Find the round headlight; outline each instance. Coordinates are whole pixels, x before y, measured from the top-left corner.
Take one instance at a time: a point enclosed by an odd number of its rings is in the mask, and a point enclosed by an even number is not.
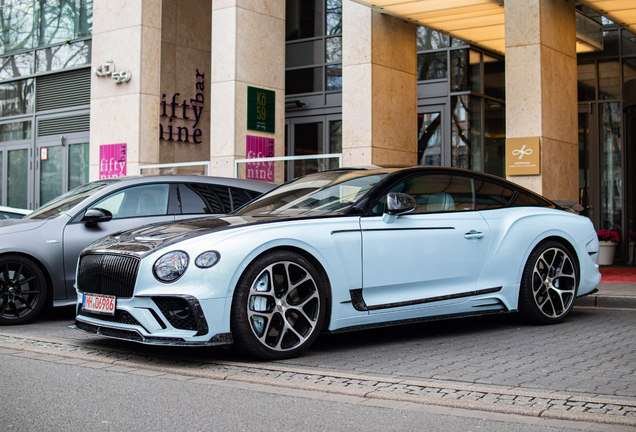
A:
[[[195,263],[197,267],[204,268],[209,268],[217,264],[220,259],[220,253],[216,251],[207,251],[202,253],[196,258]]]
[[[175,281],[183,275],[187,268],[189,260],[188,256],[185,252],[179,251],[174,251],[163,255],[156,261],[153,267],[154,274],[157,279],[163,282],[171,282]]]

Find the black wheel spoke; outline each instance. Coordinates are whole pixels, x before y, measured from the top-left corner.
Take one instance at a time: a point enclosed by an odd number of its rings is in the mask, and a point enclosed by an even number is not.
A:
[[[46,300],[47,290],[45,279],[43,274],[39,267],[27,257],[16,255],[5,255],[0,258],[0,324],[19,324],[26,323],[34,319],[43,307]]]

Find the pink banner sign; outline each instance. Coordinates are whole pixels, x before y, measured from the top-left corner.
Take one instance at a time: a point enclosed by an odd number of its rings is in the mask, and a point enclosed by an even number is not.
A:
[[[100,145],[100,164],[99,177],[100,179],[121,177],[126,176],[127,154],[127,146],[126,142],[121,144]]]
[[[252,136],[247,135],[247,139],[246,154],[248,159],[255,158],[259,158],[274,157],[275,140],[271,138]],[[255,162],[255,163],[246,163],[246,178],[248,179],[272,182],[274,181],[274,162]]]

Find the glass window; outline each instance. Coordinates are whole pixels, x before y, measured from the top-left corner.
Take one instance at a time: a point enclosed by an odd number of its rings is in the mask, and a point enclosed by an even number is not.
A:
[[[515,207],[523,207],[528,206],[537,207],[552,207],[552,204],[540,197],[529,192],[519,191],[510,206]]]
[[[182,209],[181,214],[222,214],[232,211],[228,187],[209,184],[190,184],[180,184],[179,189]]]
[[[478,93],[483,93],[481,86],[481,53],[477,51],[470,50],[469,58],[470,70],[470,81],[469,85],[471,90]]]
[[[37,29],[37,42],[33,47],[43,46],[63,42],[81,37],[90,35],[92,28],[92,0],[41,0],[35,1],[34,14],[34,29]]]
[[[468,85],[468,69],[469,61],[468,50],[451,50],[451,92],[460,92],[469,90]]]
[[[475,179],[474,182],[476,210],[482,210],[502,208],[507,206],[514,194],[514,191],[503,186],[486,181]]]
[[[599,104],[600,117],[601,160],[601,225],[600,229],[613,230],[621,231],[622,207],[622,183],[623,179],[622,166],[621,123],[621,111],[619,102]]]
[[[112,194],[92,206],[110,211],[113,215],[113,219],[117,219],[134,217],[155,216],[166,215],[167,211],[169,191],[169,184],[155,184],[132,187]]]
[[[451,47],[460,47],[467,46],[470,45],[466,42],[462,40],[455,38],[451,38]]]
[[[329,121],[329,153],[333,154],[336,153],[342,153],[342,123],[341,119],[336,121]],[[332,170],[338,168],[338,161],[335,159],[331,159],[329,163]]]
[[[63,167],[64,148],[61,145],[48,147],[46,160],[40,160],[40,196],[39,203],[44,204],[63,194],[63,179],[61,167]]]
[[[91,60],[91,52],[92,40],[86,40],[73,43],[58,45],[41,49],[35,51],[35,72],[39,73],[59,70],[81,66],[90,64]]]
[[[7,54],[13,52],[32,48],[34,43],[33,40],[34,23],[33,4],[32,0],[3,1],[0,8],[0,18],[2,21],[2,31],[0,34],[2,38],[2,43],[0,43],[0,54]]]
[[[426,166],[441,166],[442,136],[443,132],[441,122],[441,112],[426,113],[418,114],[418,164]]]
[[[607,62],[599,62],[598,66],[599,82],[599,100],[614,99],[621,99],[621,77],[619,63],[618,61],[609,61]]]
[[[329,63],[342,62],[342,37],[333,37],[325,39],[325,62]]]
[[[20,149],[18,150],[11,150],[7,151],[7,206],[12,207],[22,208],[26,209],[28,205],[27,192],[28,194],[28,168],[29,164],[28,149]]]
[[[466,169],[471,169],[471,150],[473,147],[473,143],[471,143],[470,124],[470,100],[470,96],[466,95],[460,96],[452,96],[451,99],[451,166]]]
[[[592,62],[587,64],[578,64],[577,67],[578,95],[578,101],[592,101],[596,100],[596,65]]]
[[[623,58],[623,82],[625,83],[632,80],[636,79],[636,58]]]
[[[326,66],[326,76],[327,80],[326,85],[326,90],[329,91],[342,90],[342,64],[336,65],[330,65]]]
[[[484,94],[488,96],[500,99],[505,99],[505,60],[485,55],[484,56]]]
[[[313,41],[287,44],[285,49],[286,63],[287,68],[295,67],[306,66],[323,63],[323,44],[322,40],[315,40]]]
[[[417,77],[418,81],[439,79],[443,79],[447,78],[448,61],[447,60],[447,51],[443,51],[439,52],[435,52],[422,54],[417,54]]]
[[[505,177],[505,141],[506,135],[505,104],[500,102],[486,99],[484,105],[484,144],[485,149],[484,162],[484,172],[501,177]]]
[[[317,155],[323,153],[323,122],[313,122],[311,123],[303,123],[294,125],[294,154],[299,156],[308,155]],[[296,177],[320,171],[322,167],[321,161],[317,159],[311,159],[309,160],[292,162],[294,172],[292,177]]]
[[[4,57],[0,59],[0,80],[6,80],[32,74],[33,72],[34,55],[32,51],[30,52],[22,53],[18,53],[10,56]]]
[[[326,35],[342,34],[342,0],[326,0]]]
[[[422,26],[417,26],[417,51],[438,49],[442,48],[446,48],[450,46],[450,41],[448,36],[436,31]]]
[[[2,189],[3,172],[4,154],[1,150],[0,153],[0,205],[2,205],[3,201],[3,187]]]
[[[458,176],[442,175],[433,175],[429,174],[411,178],[391,189],[392,192],[399,192],[408,194],[416,200],[417,206],[415,210],[408,214],[416,214],[440,212],[461,211],[473,210],[473,202],[472,183],[470,178]]]
[[[24,122],[19,122],[0,124],[0,142],[4,142],[29,139],[31,138],[31,121],[22,121]]]
[[[233,209],[237,209],[243,205],[250,201],[254,198],[260,195],[260,194],[250,191],[238,188],[230,188],[230,193],[231,193]]]
[[[603,53],[602,51],[603,56],[619,56],[619,49],[618,30],[603,30]]]
[[[29,79],[4,83],[0,83],[0,117],[32,113],[34,109],[34,79]]]
[[[483,97],[471,96],[470,107],[471,111],[470,116],[471,120],[470,125],[470,144],[471,148],[470,165],[470,169],[478,171],[482,171],[482,106]]]
[[[323,2],[320,0],[286,0],[286,41],[316,37],[323,35],[322,29],[323,17]]]
[[[309,93],[322,91],[323,88],[322,83],[322,68],[308,68],[310,69],[288,70],[286,72],[286,95],[290,95],[304,93]]]
[[[622,28],[622,54],[623,56],[636,54],[636,35]]]
[[[80,144],[71,144],[69,147],[69,159],[68,164],[69,168],[68,179],[68,186],[69,190],[89,182],[89,159],[90,147],[89,143],[82,143]]]

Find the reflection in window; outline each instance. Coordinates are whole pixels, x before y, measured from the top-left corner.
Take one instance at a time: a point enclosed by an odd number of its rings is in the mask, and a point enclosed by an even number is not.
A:
[[[93,0],[15,0],[11,1],[3,1],[0,10],[0,19],[3,30],[1,34],[0,54],[8,54],[18,51],[31,49],[88,36],[91,34],[93,18]]]
[[[477,51],[470,50],[469,58],[470,70],[470,81],[469,85],[471,90],[478,93],[483,93],[481,87],[481,53]]]
[[[69,159],[68,164],[69,168],[68,179],[68,189],[70,190],[83,184],[88,183],[89,179],[89,147],[90,149],[89,143],[82,143],[80,144],[71,144],[69,147]]]
[[[426,53],[417,55],[417,81],[427,80],[442,79],[447,78],[447,51],[442,51],[440,52]]]
[[[59,168],[63,166],[64,147],[58,145],[48,147],[48,156],[46,160],[40,160],[40,195],[39,204],[44,205],[55,198],[59,196],[63,193],[63,181],[62,170]]]
[[[18,77],[29,75],[33,73],[34,56],[34,52],[26,52],[0,58],[0,80],[5,80],[13,78],[20,78]]]
[[[578,101],[592,101],[596,99],[596,65],[592,62],[587,64],[579,64],[577,67],[578,93]]]
[[[342,62],[342,37],[333,37],[325,39],[325,63],[331,63]]]
[[[599,82],[599,99],[603,100],[612,99],[621,99],[621,80],[619,62],[617,61],[608,61],[606,62],[599,62],[598,66]]]
[[[286,67],[290,68],[292,67],[307,66],[322,63],[323,51],[323,45],[322,40],[314,40],[314,41],[295,43],[290,43],[286,45],[285,53],[286,61]]]
[[[309,68],[311,69],[289,70],[286,71],[286,95],[291,95],[295,94],[317,92],[322,91],[322,68]]]
[[[418,114],[418,164],[426,166],[441,166],[442,137],[441,112],[434,112],[432,113],[426,113]]]
[[[398,192],[408,194],[414,198],[417,204],[416,209],[409,214],[417,214],[441,212],[456,211],[466,211],[473,210],[473,192],[471,179],[466,177],[445,175],[424,175],[412,178],[392,189],[392,192]]]
[[[96,204],[92,206],[110,211],[113,215],[113,219],[117,219],[133,217],[154,216],[166,215],[167,211],[169,191],[169,185],[165,184],[157,184],[132,187],[112,194]]]
[[[342,120],[335,121],[330,121],[329,124],[330,131],[329,132],[329,153],[334,154],[338,153],[342,153]],[[337,160],[332,159],[332,168],[337,168]]]
[[[16,122],[10,123],[0,124],[0,142],[4,142],[31,139],[31,121],[24,121],[22,122]]]
[[[599,104],[601,118],[600,135],[602,151],[601,196],[601,229],[610,230],[617,230],[621,236],[622,202],[622,172],[621,125],[621,111],[619,102]]]
[[[323,23],[322,1],[308,0],[286,0],[286,40],[288,41],[309,38],[318,36],[322,36],[322,21]]]
[[[420,51],[437,49],[449,47],[449,36],[443,34],[434,30],[421,26],[417,26],[417,50]]]
[[[27,177],[28,171],[28,149],[20,149],[18,150],[11,150],[7,152],[7,206],[27,209],[28,203],[27,197],[28,187],[27,189],[28,181]]]
[[[326,35],[342,34],[342,0],[326,0]]]
[[[1,180],[3,179],[3,174],[4,154],[1,150],[0,153],[0,205],[2,205],[3,201],[3,192],[1,184]]]
[[[484,94],[493,97],[500,99],[505,99],[505,60],[485,55],[484,56]]]
[[[505,177],[505,140],[506,136],[505,125],[505,105],[500,102],[486,99],[484,102],[485,109],[484,122],[484,139],[485,149],[484,172],[502,177]]]
[[[466,95],[460,96],[452,96],[451,99],[451,166],[466,169],[472,169],[471,156],[471,151],[473,147],[473,143],[471,143],[470,124],[470,96]]]
[[[621,34],[622,32],[622,54],[623,56],[636,54],[636,36],[630,32],[622,28]]]
[[[468,64],[468,50],[453,50],[451,53],[451,92],[469,91],[468,84],[468,78],[467,74]]]
[[[90,64],[91,60],[91,53],[92,41],[88,40],[68,44],[53,46],[35,51],[35,72],[43,72],[60,70]]]
[[[32,113],[34,108],[34,79],[22,80],[4,83],[0,83],[0,117]]]
[[[342,64],[336,65],[330,65],[326,66],[327,81],[326,86],[326,90],[330,91],[337,90],[342,90]]]

